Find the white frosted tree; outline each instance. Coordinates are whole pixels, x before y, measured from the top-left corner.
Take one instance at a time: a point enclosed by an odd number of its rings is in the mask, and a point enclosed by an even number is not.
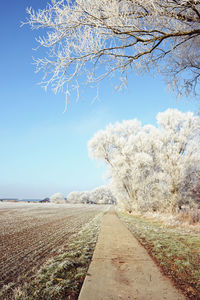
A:
[[[28,15],[26,23],[30,24],[32,29],[42,29],[42,35],[37,39],[39,46],[48,49],[47,56],[36,60],[37,71],[44,70],[44,86],[51,84],[55,91],[70,83],[72,87],[79,89],[82,82],[93,83],[98,82],[114,73],[118,73],[121,83],[125,83],[128,70],[137,70],[148,71],[152,69],[163,72],[169,77],[169,82],[181,93],[198,92],[200,69],[200,52],[199,48],[200,34],[200,2],[195,0],[138,0],[134,1],[128,0],[121,1],[117,0],[53,0],[46,8],[35,11],[31,8],[27,9]]]
[[[189,197],[188,193],[187,193],[193,184],[192,173],[196,172],[200,167],[200,155],[199,150],[200,142],[199,138],[200,126],[200,119],[191,112],[183,113],[175,109],[168,109],[168,110],[157,115],[157,120],[160,127],[162,137],[161,164],[162,169],[165,174],[170,194],[170,198],[168,200],[168,204],[170,204],[172,210],[184,203],[187,197]],[[189,186],[186,188],[185,195],[181,193],[187,185]]]
[[[91,195],[89,191],[84,191],[80,192],[80,203],[86,204],[90,203],[90,201]]]
[[[74,192],[70,192],[67,196],[67,201],[70,203],[75,204],[80,203],[80,192],[76,191],[72,191]]]
[[[61,193],[57,193],[53,194],[50,198],[50,202],[53,203],[58,204],[62,204],[66,203],[66,201],[64,197]]]
[[[158,137],[159,131],[152,126],[147,126],[143,128],[138,120],[132,120],[128,121],[124,121],[120,124],[110,125],[103,131],[97,132],[88,144],[89,154],[92,158],[104,160],[108,166],[111,179],[111,184],[113,193],[122,207],[123,206],[129,211],[143,206],[141,199],[148,201],[153,198],[149,196],[150,192],[150,187],[155,190],[158,185],[157,182],[159,173],[157,149],[160,145],[158,142]],[[149,189],[144,189],[144,181],[149,185]],[[154,138],[157,133],[157,139]],[[157,176],[155,179],[155,171]]]
[[[115,199],[110,190],[107,186],[102,186],[95,189],[91,191],[78,191],[70,192],[68,196],[67,197],[68,202],[78,204],[113,204],[115,203]]]
[[[89,155],[91,158],[100,159],[106,162],[112,177],[116,174],[117,178],[121,173],[121,180],[124,188],[130,199],[131,193],[128,174],[126,174],[126,166],[130,164],[130,157],[126,155],[126,149],[124,148],[131,136],[138,133],[141,129],[141,124],[138,120],[134,119],[135,120],[125,121],[121,123],[117,123],[114,125],[111,124],[107,126],[106,130],[102,130],[95,134],[93,138],[88,142]]]
[[[117,200],[119,205],[131,212],[133,210],[168,210],[173,211],[186,202],[186,198],[191,200],[188,191],[191,189],[193,182],[191,175],[198,170],[200,166],[199,141],[200,119],[191,113],[183,113],[177,110],[170,109],[157,115],[158,128],[150,125],[142,126],[137,120],[127,121],[113,125],[109,125],[106,129],[96,133],[92,139],[88,142],[89,153],[92,158],[104,160],[107,163],[111,180],[112,191]]]
[[[91,200],[95,203],[100,204],[115,204],[116,201],[111,191],[108,187],[109,186],[101,186],[91,191],[90,196]]]
[[[90,192],[88,191],[73,191],[68,194],[67,199],[69,203],[78,204],[85,204],[90,203]]]

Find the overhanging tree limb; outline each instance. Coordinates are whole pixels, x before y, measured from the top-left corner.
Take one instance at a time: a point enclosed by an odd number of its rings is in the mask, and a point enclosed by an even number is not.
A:
[[[32,28],[42,28],[47,33],[38,39],[39,45],[50,50],[45,58],[41,58],[36,61],[37,70],[44,70],[45,74],[45,85],[51,84],[55,91],[69,83],[73,86],[75,81],[82,82],[98,83],[101,79],[118,71],[121,77],[126,77],[128,71],[134,67],[134,69],[151,70],[155,69],[167,74],[169,80],[176,88],[177,93],[181,90],[186,94],[192,92],[197,95],[200,72],[200,50],[199,46],[200,38],[200,2],[193,0],[169,0],[165,1],[157,0],[126,0],[122,1],[116,0],[80,0],[76,1],[64,0],[53,0],[46,9],[35,12],[32,8],[27,10],[29,17],[26,23],[30,24]],[[95,76],[94,67],[98,75]]]

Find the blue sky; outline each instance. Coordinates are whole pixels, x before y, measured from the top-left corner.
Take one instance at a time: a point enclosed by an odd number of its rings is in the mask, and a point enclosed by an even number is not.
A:
[[[105,183],[104,175],[105,169],[102,165],[88,158],[87,143],[96,131],[105,128],[108,123],[136,118],[145,123],[155,124],[155,117],[158,112],[171,108],[177,108],[183,111],[196,111],[199,107],[194,99],[187,100],[185,99],[177,100],[174,94],[168,92],[165,84],[160,77],[153,78],[148,75],[138,77],[134,74],[130,75],[128,81],[128,89],[118,93],[114,90],[112,81],[106,81],[101,85],[100,96],[100,101],[93,101],[94,90],[88,89],[82,94],[78,103],[72,93],[67,112],[63,113],[65,106],[65,96],[61,94],[54,95],[50,89],[46,93],[38,84],[41,79],[41,74],[35,74],[32,60],[32,56],[40,56],[33,49],[37,45],[34,39],[37,35],[38,31],[31,31],[28,26],[20,27],[20,22],[26,19],[26,6],[32,6],[37,9],[45,6],[46,0],[21,0],[19,1],[1,1],[0,6],[1,61],[0,76],[1,87],[0,92],[0,137],[1,141],[0,154],[0,197],[37,198],[44,198],[56,192],[62,192],[65,196],[72,190],[89,190]]]

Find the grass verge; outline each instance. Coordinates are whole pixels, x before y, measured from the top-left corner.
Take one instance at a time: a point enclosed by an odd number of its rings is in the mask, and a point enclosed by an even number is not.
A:
[[[193,232],[189,232],[180,228],[173,228],[159,222],[143,218],[140,216],[133,216],[122,213],[118,213],[120,218],[143,246],[147,249],[148,252],[158,264],[166,275],[171,278],[174,282],[184,293],[189,299],[200,299],[200,234]]]
[[[97,240],[103,213],[100,213],[82,229],[79,233],[74,235],[68,240],[66,245],[60,250],[60,253],[44,264],[30,283],[15,288],[11,285],[5,286],[0,293],[0,299],[8,300],[12,299],[17,300],[55,300],[59,299],[72,300],[78,299],[78,296],[85,277],[90,263]]]

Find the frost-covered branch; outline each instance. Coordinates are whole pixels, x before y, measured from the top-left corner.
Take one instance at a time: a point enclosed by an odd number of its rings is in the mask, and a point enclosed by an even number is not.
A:
[[[125,79],[129,70],[135,69],[149,70],[153,68],[165,73],[176,90],[181,93],[198,93],[200,56],[199,46],[200,36],[200,2],[193,0],[174,1],[170,0],[165,1],[157,0],[120,0],[78,0],[74,1],[66,0],[52,0],[46,9],[35,11],[31,8],[27,9],[28,16],[27,23],[34,29],[42,29],[44,35],[38,38],[39,47],[44,47],[49,50],[46,57],[36,60],[36,67],[38,71],[43,70],[44,74],[43,82],[45,86],[51,85],[55,91],[70,83],[72,87],[83,82],[92,84],[99,83],[102,79],[115,73],[119,73],[121,80]]]

